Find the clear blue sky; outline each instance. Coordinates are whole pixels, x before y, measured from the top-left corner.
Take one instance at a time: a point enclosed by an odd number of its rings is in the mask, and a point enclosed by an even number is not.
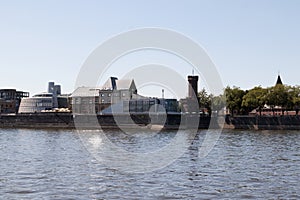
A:
[[[60,0],[42,1],[35,0],[17,1],[0,1],[0,63],[1,71],[0,88],[10,87],[28,91],[32,94],[45,91],[47,82],[51,80],[61,84],[63,92],[69,93],[73,91],[76,78],[82,64],[91,52],[101,43],[113,35],[136,28],[145,27],[158,27],[171,29],[187,35],[204,47],[217,66],[222,78],[224,85],[239,86],[243,89],[247,89],[257,85],[270,86],[274,84],[279,70],[284,83],[291,85],[300,84],[300,1],[296,0],[283,1],[275,0],[239,0],[176,1],[156,0],[142,1],[124,0],[90,1]],[[186,69],[186,75],[192,70]]]

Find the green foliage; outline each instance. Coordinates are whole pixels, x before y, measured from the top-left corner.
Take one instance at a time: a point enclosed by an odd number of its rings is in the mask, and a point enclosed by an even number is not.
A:
[[[268,89],[268,93],[266,97],[267,100],[266,103],[271,106],[276,107],[274,106],[286,107],[288,103],[289,98],[289,94],[284,85],[279,84],[275,86]]]
[[[208,95],[207,91],[203,88],[198,94],[199,102],[199,107],[202,108],[210,108],[211,104],[211,101],[212,95]]]
[[[240,114],[242,110],[242,103],[243,97],[246,93],[246,91],[244,91],[237,87],[230,88],[228,85],[225,89],[226,100],[227,104],[227,108],[231,111],[232,115],[235,114],[233,113]]]
[[[248,112],[252,111],[252,110],[257,108],[260,110],[262,109],[266,102],[267,98],[267,92],[268,90],[263,88],[259,86],[260,87],[255,87],[252,89],[248,91],[248,93],[243,96],[242,105],[243,108]]]
[[[296,86],[292,87],[291,86],[287,86],[288,96],[289,94],[289,99],[291,102],[290,104],[294,107],[299,107],[300,105],[300,86]]]
[[[226,106],[226,98],[225,94],[220,94],[222,95],[214,96],[212,98],[212,104],[211,108],[213,111],[217,111],[218,112]]]
[[[289,109],[290,110],[296,110],[297,114],[300,109],[300,86],[289,86],[278,84],[276,86],[267,88],[262,88],[261,86],[255,87],[249,90],[250,91],[245,91],[237,87],[226,87],[223,94],[217,96],[209,95],[205,89],[203,89],[198,93],[199,101],[200,108],[206,108],[210,111],[218,111],[226,106],[232,114],[247,114],[254,109],[258,109],[261,113],[261,109],[264,107],[265,103],[273,108],[277,106],[282,108],[282,111]]]

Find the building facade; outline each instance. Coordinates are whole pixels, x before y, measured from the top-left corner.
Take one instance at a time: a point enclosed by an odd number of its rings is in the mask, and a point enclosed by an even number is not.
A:
[[[101,114],[124,113],[128,112],[131,113],[154,112],[179,112],[178,100],[174,99],[155,98],[145,97],[138,95],[136,86],[134,80],[119,80],[115,77],[111,77],[103,86],[98,88],[84,87],[80,87],[75,90],[71,96],[72,98],[72,112],[75,114]]]
[[[121,105],[123,101],[127,100],[127,101],[137,96],[137,91],[136,86],[133,80],[119,80],[115,77],[110,77],[106,83],[102,87],[96,88],[98,87],[79,87],[72,93],[71,98],[72,112],[75,114],[92,114],[106,112],[112,105],[116,105],[120,104]]]
[[[53,108],[53,94],[49,93],[44,93],[40,94],[37,94],[30,98],[26,98],[22,99],[21,104],[19,111],[19,113],[35,113],[50,110],[54,109]]]
[[[1,89],[0,92],[0,113],[7,113],[5,114],[12,113],[17,113],[19,109],[20,103],[22,98],[26,98],[29,97],[29,92],[18,91],[14,89]]]
[[[55,83],[53,82],[49,82],[48,85],[48,92],[37,94],[32,97],[23,98],[20,104],[19,113],[36,113],[43,112],[60,111],[60,109],[64,108],[63,111],[67,113],[69,106],[69,95],[62,95],[61,92],[61,86],[59,85],[55,85]]]

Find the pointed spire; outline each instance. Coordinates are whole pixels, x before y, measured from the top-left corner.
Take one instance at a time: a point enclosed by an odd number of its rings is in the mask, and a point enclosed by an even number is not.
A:
[[[283,84],[279,73],[278,75],[278,79],[277,77],[276,85],[280,84],[281,86]]]

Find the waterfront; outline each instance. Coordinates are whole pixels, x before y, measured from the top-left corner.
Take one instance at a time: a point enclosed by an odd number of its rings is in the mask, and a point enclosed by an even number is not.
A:
[[[255,199],[259,198],[270,199],[285,199],[289,198],[300,199],[299,183],[300,171],[300,131],[242,131],[226,130],[222,134],[213,150],[204,158],[199,158],[199,149],[206,131],[199,131],[191,145],[184,154],[169,166],[147,173],[129,173],[117,170],[100,163],[85,149],[76,131],[68,130],[57,131],[53,130],[7,129],[0,129],[0,194],[3,199],[147,199],[218,199],[222,198]],[[176,132],[171,131],[153,135],[149,132],[127,135],[111,130],[110,139],[127,150],[139,152],[160,148],[175,136]]]

